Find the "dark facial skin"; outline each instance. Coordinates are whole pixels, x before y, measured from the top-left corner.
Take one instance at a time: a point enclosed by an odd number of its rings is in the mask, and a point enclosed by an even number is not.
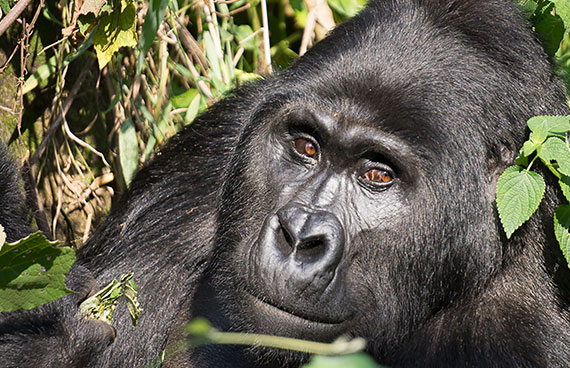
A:
[[[355,312],[347,299],[350,294],[347,285],[350,269],[346,266],[359,250],[353,248],[354,240],[363,234],[372,230],[380,232],[390,222],[389,217],[406,211],[400,200],[405,182],[399,168],[394,165],[388,156],[395,146],[393,138],[371,126],[354,125],[325,112],[296,103],[283,109],[276,123],[263,131],[259,140],[271,142],[261,150],[251,154],[266,158],[266,164],[256,173],[266,179],[262,192],[268,191],[275,196],[256,239],[239,251],[243,256],[247,272],[246,293],[256,298],[256,307],[261,309],[256,318],[263,319],[267,311],[273,310],[277,317],[290,333],[298,338],[309,335],[332,338],[354,319]]]

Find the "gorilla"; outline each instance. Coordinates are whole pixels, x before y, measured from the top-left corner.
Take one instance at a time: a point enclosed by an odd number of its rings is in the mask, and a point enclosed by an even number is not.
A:
[[[32,311],[4,314],[0,322],[0,366],[141,367],[184,338],[184,323],[197,316],[205,316],[220,330],[270,334],[330,342],[340,335],[366,337],[368,353],[380,363],[395,367],[570,367],[570,273],[553,235],[552,210],[563,198],[551,179],[540,210],[508,240],[502,230],[494,202],[496,182],[504,169],[512,164],[528,132],[524,123],[529,117],[544,114],[568,114],[563,83],[553,75],[549,60],[515,4],[498,0],[374,0],[355,18],[341,25],[284,72],[238,88],[170,140],[153,161],[139,171],[126,196],[116,205],[109,217],[80,252],[68,280],[80,292]],[[168,358],[162,365],[176,367],[297,367],[309,359],[306,354],[257,347],[205,346]],[[144,312],[134,331],[125,307],[115,312],[114,330],[102,322],[77,320],[77,303],[96,288],[127,272],[134,271]],[[1,212],[3,226],[10,230],[12,220]],[[0,177],[1,184],[10,186],[13,175]]]

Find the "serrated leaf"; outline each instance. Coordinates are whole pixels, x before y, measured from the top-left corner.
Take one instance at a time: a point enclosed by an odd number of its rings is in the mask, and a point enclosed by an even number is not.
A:
[[[559,184],[564,195],[567,200],[570,201],[570,177],[568,176],[562,175],[559,181]]]
[[[534,129],[530,135],[529,140],[536,146],[538,146],[544,142],[548,136],[548,128],[545,122],[543,122],[543,123],[539,125]]]
[[[328,356],[316,355],[312,357],[308,363],[302,366],[302,368],[379,368],[383,367],[378,364],[369,356],[363,353],[354,354],[335,356]]]
[[[555,161],[558,165],[558,171],[565,175],[570,176],[570,150],[564,141],[556,137],[551,137],[540,147],[539,147],[537,152],[539,156],[546,164],[550,164],[551,161]]]
[[[136,132],[134,124],[130,118],[121,123],[118,139],[119,147],[119,154],[122,172],[125,180],[125,184],[129,186],[136,173],[138,166],[138,144]]]
[[[120,9],[113,9],[111,12],[106,5],[101,9],[99,25],[93,39],[95,49],[100,69],[103,69],[111,59],[114,54],[122,47],[133,47],[137,45],[136,26],[136,9],[133,0],[122,0]]]
[[[521,152],[523,156],[527,157],[531,155],[536,149],[537,148],[537,144],[535,142],[528,140],[530,141],[526,141],[523,145],[522,151]]]
[[[531,131],[537,130],[539,126],[543,125],[549,133],[564,133],[570,130],[570,116],[536,116],[531,118],[526,122]]]
[[[75,260],[75,253],[73,249],[66,247],[55,247],[59,243],[48,241],[39,231],[15,243],[5,243],[0,250],[0,312],[6,312],[21,309],[31,309],[64,296],[73,292],[66,288],[65,283],[66,276]]]
[[[560,205],[556,210],[554,214],[554,229],[556,238],[558,241],[563,254],[568,264],[570,265],[570,235],[569,231],[570,223],[570,205]]]
[[[519,166],[511,166],[505,170],[499,179],[497,185],[496,199],[499,216],[508,239],[513,232],[531,217],[538,207],[542,199],[545,188],[545,184],[544,180],[540,175]]]

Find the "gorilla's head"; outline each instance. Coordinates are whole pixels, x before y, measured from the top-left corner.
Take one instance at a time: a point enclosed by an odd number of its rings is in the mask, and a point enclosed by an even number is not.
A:
[[[512,16],[487,24],[488,14],[504,14],[509,5],[469,1],[444,3],[419,1],[377,1],[348,23],[341,26],[285,72],[256,86],[259,92],[237,146],[225,182],[218,221],[216,269],[213,276],[227,315],[235,329],[309,339],[329,341],[342,334],[365,336],[373,350],[382,355],[445,309],[465,303],[476,295],[505,267],[507,247],[494,206],[495,185],[500,174],[513,159],[524,137],[526,118],[541,113],[562,111],[563,96],[552,88],[549,66],[521,18]],[[523,66],[536,65],[532,73]]]

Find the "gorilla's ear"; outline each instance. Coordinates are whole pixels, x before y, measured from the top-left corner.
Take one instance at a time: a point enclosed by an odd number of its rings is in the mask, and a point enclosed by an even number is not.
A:
[[[503,144],[499,144],[488,150],[488,163],[486,179],[487,188],[486,191],[490,201],[494,201],[495,197],[497,182],[500,177],[507,167],[514,165],[517,153]]]

